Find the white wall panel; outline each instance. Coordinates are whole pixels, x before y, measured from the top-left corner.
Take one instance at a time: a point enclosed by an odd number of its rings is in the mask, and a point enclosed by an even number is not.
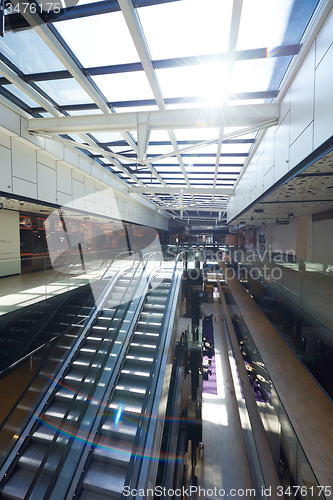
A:
[[[86,159],[82,157],[79,157],[79,169],[85,172],[90,175],[91,173],[91,169],[92,165],[91,162]]]
[[[42,151],[38,150],[37,153],[37,162],[42,164],[50,168],[55,169],[56,169],[56,162],[54,158],[47,154]]]
[[[47,201],[53,203],[57,203],[56,192],[56,171],[50,168],[39,163],[37,163],[37,176],[38,198],[40,200]]]
[[[333,15],[331,15],[326,21],[316,40],[316,68],[321,60],[332,45],[333,41]]]
[[[72,179],[73,199],[73,206],[78,209],[84,210],[85,206],[84,205],[84,183],[80,182],[75,179]]]
[[[290,147],[290,161],[289,165],[291,169],[297,165],[307,156],[313,151],[313,121],[303,132],[297,139]]]
[[[114,216],[118,218],[120,213],[131,222],[151,223],[154,227],[168,229],[168,218],[157,213],[155,208],[149,201],[134,193],[128,196],[128,189],[114,176],[110,175],[107,171],[90,161],[86,156],[76,152],[54,140],[34,137],[24,132],[24,138],[20,136],[21,129],[26,127],[26,120],[21,118],[14,112],[0,105],[0,162],[1,170],[0,189],[6,192],[10,192],[37,200],[64,205],[68,204],[86,211],[92,211],[110,217]],[[118,199],[118,207],[113,206],[113,200],[105,192],[111,185]],[[2,119],[8,134],[1,130],[1,123]]]
[[[92,165],[91,168],[91,175],[96,179],[101,180],[102,173],[101,169],[96,166],[97,165]]]
[[[3,133],[0,129],[0,145],[9,149],[11,148],[11,137],[9,134]]]
[[[85,187],[85,196],[87,196],[92,195],[95,191],[95,187],[94,180],[86,176],[84,177]]]
[[[332,93],[333,85],[333,73],[332,69],[333,65],[333,46],[332,46],[325,55],[316,69],[315,94],[315,111],[314,115],[315,119],[314,128],[314,148],[316,148],[326,140],[333,134],[333,91]]]
[[[104,192],[104,201],[105,207],[111,207],[112,205],[112,199],[110,195],[106,192],[105,194]]]
[[[12,171],[14,176],[24,180],[37,183],[37,170],[36,165],[37,153],[36,149],[31,147],[27,144],[18,139],[12,138]]]
[[[274,136],[275,128],[271,127],[266,131],[265,136],[265,146],[264,167],[264,172],[268,172],[272,167],[274,164]]]
[[[229,221],[248,206],[253,197],[253,178],[258,181],[259,171],[254,175],[253,166],[257,161],[257,154],[264,150],[264,192],[277,182],[290,170],[295,167],[315,149],[333,135],[333,9],[304,60],[299,70],[281,102],[279,126],[268,129],[255,154],[249,164],[235,191],[235,200],[230,200],[228,204],[228,217]],[[257,189],[258,197],[261,189]]]
[[[72,196],[68,194],[64,193],[60,192],[62,191],[57,191],[57,203],[60,205],[65,205],[71,202],[72,200]]]
[[[87,200],[84,200],[84,203],[85,211],[88,213],[94,214],[96,209],[95,203],[93,203]]]
[[[45,148],[49,153],[53,154],[56,158],[57,159],[63,160],[64,158],[64,147],[60,142],[53,140],[49,139],[45,139]]]
[[[108,173],[102,171],[101,176],[101,181],[106,184],[110,184],[109,181],[110,177]]]
[[[82,183],[84,183],[85,176],[80,171],[76,169],[73,169],[71,170],[72,174],[72,178],[77,180]]]
[[[263,191],[264,175],[264,160],[265,154],[263,151],[257,161],[256,170],[256,183],[257,197],[261,195]]]
[[[18,135],[20,135],[21,128],[20,123],[20,116],[15,113],[6,106],[0,103],[0,125],[4,127],[6,129]]]
[[[133,203],[129,203],[128,206],[128,215],[130,220],[132,220],[133,215],[133,211],[134,205]]]
[[[26,197],[37,199],[37,184],[19,178],[13,177],[13,193]]]
[[[15,274],[20,274],[21,269],[20,250],[19,223],[19,214],[18,212],[2,210],[0,213],[0,231],[1,235],[0,246],[0,276],[7,276]]]
[[[248,197],[249,203],[252,203],[257,197],[256,187],[253,187],[249,192],[249,199]]]
[[[121,194],[120,192],[117,200],[117,204],[119,212],[122,213],[123,211],[123,200],[121,196]]]
[[[276,130],[275,135],[275,151],[274,174],[274,183],[278,180],[288,171],[289,167],[289,112]]]
[[[314,91],[315,69],[315,50],[314,45],[307,55],[291,86],[290,125],[290,144],[292,144],[302,132],[313,121],[314,115]]]
[[[12,182],[11,159],[11,151],[5,147],[0,146],[0,173],[1,171],[0,180],[0,190],[7,192],[12,192]]]
[[[103,190],[95,190],[96,209],[98,213],[103,214],[105,214],[109,212],[105,205],[106,192]]]
[[[272,167],[264,176],[264,191],[265,191],[273,184],[274,180],[274,167]]]
[[[72,181],[71,168],[67,167],[67,166],[60,162],[57,162],[57,190],[70,195],[72,194]]]
[[[280,109],[280,122],[283,121],[287,114],[290,110],[290,101],[291,97],[290,92],[290,87],[286,93],[286,94],[281,102]]]
[[[123,203],[123,216],[125,220],[128,220],[129,216],[128,211],[128,204],[125,200]]]
[[[64,160],[71,164],[72,165],[78,167],[79,162],[77,153],[76,153],[69,148],[65,146],[64,149]]]

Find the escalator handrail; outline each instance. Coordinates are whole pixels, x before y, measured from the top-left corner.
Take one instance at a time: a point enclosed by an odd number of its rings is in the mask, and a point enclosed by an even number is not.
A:
[[[121,252],[114,258],[105,271],[102,276],[101,279],[105,279],[104,278],[106,274],[109,270],[112,265],[121,255],[125,254],[130,255],[132,254],[134,258],[133,260],[132,267],[135,263],[135,259],[136,261],[135,254],[133,251],[124,251],[122,252]]]
[[[134,314],[128,326],[127,333],[127,340],[123,344],[122,351],[118,354],[119,361],[115,365],[113,369],[113,374],[110,378],[108,386],[105,391],[106,399],[105,401],[101,400],[102,406],[95,418],[95,420],[91,427],[90,436],[87,441],[88,443],[93,440],[93,438],[100,427],[104,412],[104,408],[106,408],[109,400],[113,398],[113,391],[116,386],[117,377],[119,376],[120,370],[119,366],[124,362],[126,354],[130,345],[133,332],[134,333],[138,318]],[[86,461],[91,449],[90,444],[87,449],[83,451],[81,458],[77,465],[76,473],[72,476],[72,480],[70,488],[67,492],[66,499],[72,498],[73,493],[77,491],[80,486],[81,471],[86,468]],[[147,267],[149,261],[153,256],[160,255],[160,267],[163,261],[163,254],[159,251],[152,251],[145,254],[140,260],[133,275],[133,279],[138,276],[135,276],[137,270],[144,259],[148,256],[147,261],[144,265],[139,276],[140,281],[142,277],[146,278],[148,291],[140,298],[145,297],[149,290],[149,284],[152,278],[156,273],[156,268],[153,269],[144,277],[144,273]],[[134,289],[132,296],[129,300],[132,301],[137,289]],[[123,317],[124,320],[127,310],[125,310]],[[141,312],[142,305],[140,305],[140,310]],[[122,328],[120,324],[118,328]],[[125,291],[123,297],[126,293]]]
[[[82,327],[81,334],[76,339],[75,343],[73,344],[68,352],[68,356],[63,361],[60,368],[55,375],[54,375],[50,384],[45,390],[44,394],[39,401],[33,413],[40,414],[54,388],[63,375],[81,343],[87,332],[93,323],[101,308],[106,296],[113,287],[121,275],[128,271],[130,268],[120,270],[113,276],[100,297],[98,303],[96,303],[92,309],[90,316],[88,316],[86,324]],[[15,456],[30,431],[30,428],[33,424],[31,417],[29,421],[21,430],[20,439],[17,440],[4,463],[0,466],[0,481],[4,478],[5,471],[8,467],[12,456]],[[11,417],[17,406],[24,397],[29,389],[30,386],[40,373],[39,369],[39,373],[35,374],[28,387],[23,392],[17,402],[0,426],[0,431]]]
[[[87,333],[102,309],[106,299],[111,290],[117,282],[119,278],[131,269],[133,265],[131,267],[118,271],[111,279],[109,284],[105,288],[89,319],[67,358],[62,364],[57,374],[53,379],[52,382],[39,402],[38,407],[34,412],[39,415],[42,412],[46,402],[47,402],[54,389],[54,385],[60,380],[71,361],[86,334]],[[130,282],[137,277],[137,272],[141,263],[144,268],[140,269],[139,280],[143,276],[147,267],[148,263],[152,257],[156,255],[160,252],[153,251],[146,254],[142,257],[136,267]],[[11,457],[16,458],[18,455],[18,447],[14,445],[7,459],[3,465],[0,472],[2,480],[6,471],[11,461]],[[23,443],[31,430],[31,425],[35,425],[30,421],[22,430],[20,438],[20,444],[24,444]],[[135,288],[131,296],[135,295],[136,290]],[[149,275],[147,279],[149,280]]]
[[[1,371],[0,372],[0,379],[8,374],[20,364],[26,360],[30,356],[34,354],[41,349],[47,345],[52,343],[55,339],[59,338],[59,336],[56,336],[50,339],[45,343],[18,359]],[[103,279],[105,274],[110,268],[114,262],[120,255],[125,254],[133,254],[132,250],[131,252],[120,252],[112,261],[103,275],[101,279]],[[45,325],[45,321],[33,335],[30,340],[29,344],[34,341],[39,334],[41,330]],[[45,281],[45,287],[54,279],[52,278],[60,272],[56,271]],[[13,319],[12,315],[1,327],[1,330],[5,328]],[[15,318],[21,316],[22,310],[21,308],[20,310],[16,312]],[[63,300],[56,310],[58,310],[64,301]],[[80,260],[79,258],[75,263],[75,266]],[[135,264],[135,254],[134,256],[133,265]],[[47,319],[49,320],[52,315]]]
[[[21,364],[32,356],[39,352],[40,351],[47,346],[50,346],[56,339],[60,339],[61,335],[57,335],[35,349],[14,362],[10,365],[0,372],[0,379],[4,377],[14,370],[15,369]]]
[[[50,483],[48,489],[44,495],[43,500],[47,499],[51,490],[54,493],[53,489],[60,477],[57,473],[58,469],[61,470],[65,463],[68,458],[68,455],[70,451],[69,447],[63,458],[57,467],[55,474]],[[117,333],[122,328],[124,320],[128,312],[129,306],[136,292],[136,287],[131,295],[131,299],[126,298],[126,301],[124,298],[130,286],[128,285],[127,289],[124,293],[122,297],[122,302],[124,303],[128,302],[127,306],[123,312],[122,317],[117,329]],[[153,257],[157,252],[151,252],[148,257],[147,261],[144,265],[139,278],[140,280],[143,276],[149,284],[150,276],[155,270],[155,269],[149,273],[148,277],[144,276],[144,272],[151,257]],[[39,479],[41,473],[43,469],[43,465],[39,465],[39,471],[35,477],[29,488],[30,493],[28,491],[27,495],[29,495],[34,487],[35,487]],[[48,458],[52,453],[53,449],[56,444],[56,438],[53,438],[50,449],[47,454]],[[131,329],[133,322],[133,318],[129,321],[129,325],[127,328],[127,333],[131,331]],[[95,423],[98,418],[98,414],[99,410],[97,408],[97,415],[95,415],[91,428],[93,427]],[[131,283],[133,279],[137,277],[136,272],[139,267],[140,263],[139,263],[136,269],[130,282]],[[104,396],[102,396],[98,403],[101,404]],[[47,458],[44,457],[43,461],[45,466]],[[113,346],[117,336],[117,334],[113,340]],[[80,460],[81,461],[84,450],[83,448]],[[147,256],[143,256],[140,262],[145,260],[143,259]],[[96,406],[96,400],[93,401],[95,402],[94,406]],[[100,303],[104,304],[105,300]],[[84,415],[81,415],[83,419],[84,419]],[[97,314],[96,318],[100,317]],[[69,413],[70,409],[67,410]],[[80,471],[82,469],[79,467]]]
[[[154,379],[150,375],[147,387],[142,406],[141,417],[141,421],[138,427],[134,441],[132,451],[132,453],[126,475],[124,486],[129,486],[130,481],[132,473],[134,467],[134,463],[137,459],[142,461],[142,456],[135,451],[139,448],[139,443],[141,432],[143,427],[142,420],[144,421],[143,416],[146,412],[147,405],[153,380]],[[153,371],[156,364],[160,345],[162,337],[161,333],[163,332],[164,327],[166,318],[166,314],[164,313],[161,325],[159,330],[159,334],[158,341],[156,347],[152,364],[151,375]],[[171,293],[178,264],[179,259],[183,252],[182,252],[177,255],[170,284],[170,288],[168,294],[167,299],[164,310],[166,312],[168,309],[171,298]],[[140,444],[140,449],[144,450],[144,443]],[[146,441],[146,433],[144,433],[145,439]],[[155,376],[154,381],[158,378]]]
[[[156,267],[145,276],[144,274],[150,260],[155,256],[160,254],[160,266],[162,261],[163,255],[157,251],[151,251],[142,256],[124,293],[120,301],[124,303],[128,301],[128,307],[124,310],[117,330],[122,329],[123,320],[125,319],[128,312],[129,305],[135,297],[137,291],[137,287],[135,287],[129,297],[126,297],[126,293],[130,288],[130,284],[133,280],[138,278],[140,281],[143,277],[147,282],[146,287],[149,287],[149,283],[152,275],[156,273]],[[99,403],[101,405],[95,416],[90,428],[90,434],[95,435],[96,431],[95,429],[99,427],[106,406],[103,402],[103,398],[107,397],[107,401],[110,396],[110,390],[107,389],[111,384],[111,380],[113,376],[112,376],[105,390],[105,394]],[[126,347],[130,343],[131,335],[137,320],[134,314],[128,323],[126,338],[123,342],[122,352],[126,352]],[[76,466],[76,471],[82,471],[88,453],[91,447],[90,446],[83,450]],[[69,491],[67,491],[66,498],[72,498],[72,494],[71,491],[76,488],[77,482],[79,483],[78,477],[82,476],[76,472],[72,478]],[[117,362],[113,368],[113,373],[115,377],[118,375]],[[119,352],[118,357],[121,363],[124,358],[124,356]],[[144,267],[140,270],[140,274],[137,272],[140,267],[140,263]],[[145,297],[147,292],[143,293]]]

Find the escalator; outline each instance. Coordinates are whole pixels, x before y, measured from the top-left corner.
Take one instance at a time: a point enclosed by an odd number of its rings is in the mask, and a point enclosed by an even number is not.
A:
[[[119,498],[124,485],[140,420],[154,368],[155,352],[160,340],[165,306],[169,292],[173,267],[156,270],[156,263],[149,268],[150,255],[146,258],[146,262],[129,271],[118,273],[102,296],[98,307],[85,328],[85,332],[74,347],[35,413],[38,417],[31,419],[0,471],[0,498],[15,499],[57,500],[76,497],[82,499]]]
[[[94,447],[88,469],[83,479],[80,500],[85,500],[92,497],[97,500],[113,497],[120,498],[123,490],[129,463],[133,449],[134,440],[137,433],[140,418],[142,414],[144,398],[146,394],[149,379],[152,375],[153,360],[159,338],[163,316],[171,281],[170,276],[166,275],[161,283],[148,294],[147,298],[122,365],[112,398],[108,403],[108,410],[101,424],[99,436]]]

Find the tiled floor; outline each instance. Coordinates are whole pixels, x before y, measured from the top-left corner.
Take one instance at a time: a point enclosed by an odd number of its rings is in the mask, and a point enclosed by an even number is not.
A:
[[[229,362],[227,348],[222,331],[222,323],[219,306],[216,298],[212,304],[204,303],[204,314],[214,314],[213,326],[214,330],[215,353],[217,384],[217,395],[203,394],[202,414],[203,420],[203,431],[204,459],[199,461],[195,471],[198,477],[198,484],[206,493],[206,498],[221,498],[222,494],[219,489],[225,490],[225,494],[230,496],[230,489],[251,489],[252,485],[243,436]],[[216,495],[211,496],[209,490],[213,490],[217,488]],[[234,498],[241,498],[237,494]],[[201,494],[199,498],[205,498]]]
[[[97,269],[92,269],[89,273],[69,275],[55,272],[52,268],[52,270],[42,271],[31,273],[0,278],[0,316],[10,312],[65,292],[86,284],[101,276],[101,270]]]

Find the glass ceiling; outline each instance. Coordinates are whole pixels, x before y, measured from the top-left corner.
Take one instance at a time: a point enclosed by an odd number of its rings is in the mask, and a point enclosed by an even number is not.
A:
[[[113,175],[174,217],[189,219],[214,219],[225,220],[227,201],[250,153],[262,124],[255,125],[245,121],[240,125],[209,120],[225,107],[254,106],[274,102],[290,62],[298,54],[304,32],[318,4],[318,0],[204,0],[126,0],[94,1],[80,0],[76,6],[56,12],[43,12],[41,7],[31,10],[35,28],[30,27],[31,17],[7,7],[5,18],[5,35],[0,40],[0,93],[35,118],[63,116],[79,116],[86,129],[54,132],[59,140],[89,145],[85,152]],[[96,131],[90,117],[103,114],[109,115],[112,126]],[[118,113],[122,115],[127,126],[115,125]],[[154,123],[155,113],[160,113],[159,126]],[[190,121],[191,111],[201,111]],[[38,130],[48,134],[40,123]],[[44,23],[50,29],[40,30]]]

